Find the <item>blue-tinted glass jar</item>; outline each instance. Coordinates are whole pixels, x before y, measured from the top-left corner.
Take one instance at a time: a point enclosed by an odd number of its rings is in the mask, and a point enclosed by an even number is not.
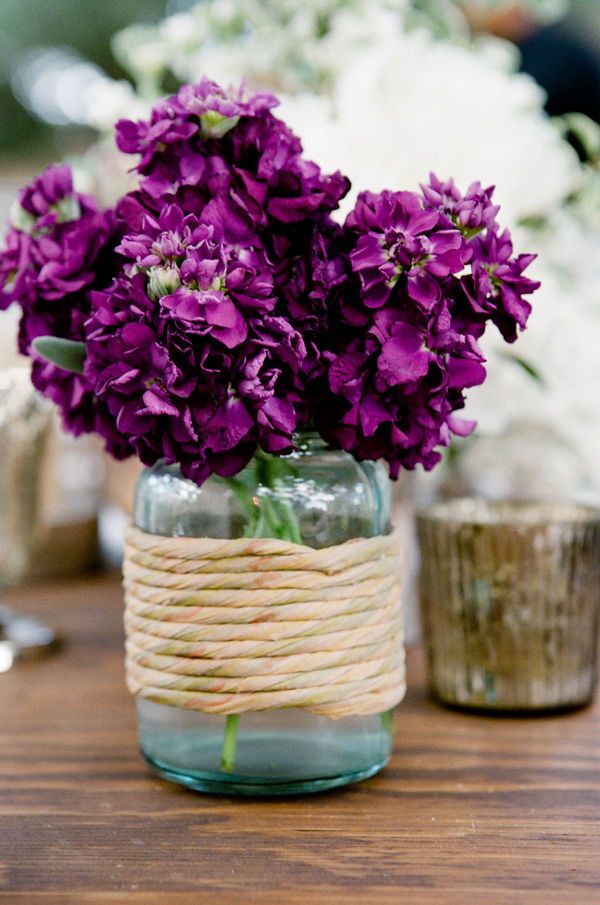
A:
[[[345,717],[335,720],[300,709],[282,709],[243,714],[238,718],[228,718],[136,699],[141,750],[151,769],[162,777],[200,791],[245,795],[289,795],[319,791],[364,779],[377,773],[389,759],[392,747],[392,713]],[[264,512],[288,513],[294,530],[286,536],[314,548],[328,547],[355,538],[389,534],[391,497],[389,478],[380,463],[358,463],[346,452],[329,449],[317,435],[302,435],[295,453],[277,461],[277,480],[266,479],[259,461],[253,460],[237,478],[256,488],[252,496],[255,512],[248,512],[231,482],[214,476],[201,487],[181,477],[178,467],[159,465],[142,473],[137,486],[134,513],[134,524],[148,534],[224,538],[279,536],[264,523]],[[228,747],[232,761],[222,768]]]

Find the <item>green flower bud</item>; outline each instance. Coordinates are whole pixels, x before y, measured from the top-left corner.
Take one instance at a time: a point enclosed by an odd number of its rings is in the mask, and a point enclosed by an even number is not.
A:
[[[148,275],[148,294],[152,299],[157,300],[176,291],[181,284],[180,274],[177,268],[173,266],[155,266],[150,268]]]
[[[78,199],[73,195],[69,195],[61,199],[53,208],[57,213],[59,223],[70,222],[77,220],[81,217],[81,208]]]
[[[222,114],[216,111],[208,111],[200,116],[201,130],[202,137],[206,139],[219,139],[236,126],[240,118],[239,116],[226,117]]]
[[[9,218],[11,225],[17,230],[29,234],[33,232],[36,222],[36,218],[22,207],[19,202],[15,200],[11,206]]]

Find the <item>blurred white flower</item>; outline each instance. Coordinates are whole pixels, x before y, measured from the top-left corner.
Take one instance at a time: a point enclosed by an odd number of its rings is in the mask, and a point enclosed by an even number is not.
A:
[[[355,187],[379,190],[400,185],[414,189],[431,168],[443,178],[452,175],[464,188],[474,179],[497,186],[496,197],[502,207],[504,221],[514,226],[520,219],[546,217],[578,187],[582,176],[576,155],[543,112],[543,94],[530,77],[513,72],[513,61],[489,52],[490,44],[479,52],[432,38],[426,31],[403,32],[391,18],[374,41],[372,30],[351,50],[346,29],[338,47],[336,32],[332,32],[325,42],[329,58],[342,61],[326,99],[314,95],[286,99],[282,111],[303,139],[307,153],[328,169],[340,168],[349,175]],[[343,62],[351,57],[352,65]]]
[[[93,82],[88,91],[86,97],[87,120],[86,124],[103,133],[112,132],[116,121],[121,118],[139,119],[147,115],[152,105],[138,96],[129,82],[123,80],[117,81],[106,78]]]
[[[0,370],[18,366],[28,366],[28,359],[19,355],[17,348],[18,327],[20,316],[20,309],[15,304],[8,309],[0,312]]]
[[[477,420],[481,434],[513,437],[508,453],[514,454],[520,424],[525,443],[528,430],[547,431],[563,440],[555,449],[556,457],[565,450],[565,462],[576,454],[581,467],[571,472],[571,483],[561,480],[563,492],[585,491],[590,498],[600,504],[600,410],[597,387],[600,370],[600,233],[567,209],[556,211],[545,228],[534,231],[524,229],[514,236],[517,245],[538,250],[539,256],[530,273],[542,281],[542,287],[536,295],[533,313],[527,328],[514,349],[508,349],[493,332],[485,337],[484,347],[488,360],[488,379],[483,386],[470,391],[466,415]],[[548,478],[544,457],[549,450],[541,443],[531,465],[538,478],[529,482],[530,492],[536,492]],[[526,361],[540,376],[541,382],[534,381],[516,364],[507,360],[513,354]],[[486,463],[480,461],[479,470],[482,474],[489,465],[493,448],[499,464],[507,452],[501,443],[490,449]],[[518,477],[518,462],[512,457],[513,474]],[[475,474],[474,457],[470,461]]]
[[[302,137],[307,153],[326,168],[346,171],[356,187],[376,190],[397,185],[414,187],[433,169],[442,176],[451,175],[465,186],[474,179],[496,185],[505,220],[512,226],[520,219],[545,217],[579,187],[582,176],[577,157],[543,112],[543,93],[530,77],[516,73],[517,53],[510,44],[490,39],[475,45],[438,40],[430,29],[412,27],[438,14],[434,3],[418,0],[307,0],[301,6],[294,0],[207,0],[185,13],[176,14],[154,27],[134,26],[117,36],[114,43],[119,58],[138,80],[148,81],[167,68],[182,81],[195,81],[204,74],[226,84],[246,78],[251,86],[271,89],[283,96],[282,114]]]

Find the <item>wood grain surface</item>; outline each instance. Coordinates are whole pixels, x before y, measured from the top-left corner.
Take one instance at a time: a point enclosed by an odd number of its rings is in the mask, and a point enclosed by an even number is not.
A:
[[[554,905],[600,903],[600,708],[560,716],[516,719],[482,717],[445,710],[427,698],[421,651],[412,651],[409,658],[409,695],[396,713],[396,746],[393,761],[381,775],[358,786],[303,799],[256,801],[210,798],[152,779],[137,755],[133,704],[124,687],[120,589],[116,578],[95,578],[88,581],[26,589],[10,597],[23,611],[40,615],[69,634],[64,651],[45,661],[25,663],[0,677],[0,902],[62,905],[129,903],[137,905],[194,905],[334,903],[380,905]]]

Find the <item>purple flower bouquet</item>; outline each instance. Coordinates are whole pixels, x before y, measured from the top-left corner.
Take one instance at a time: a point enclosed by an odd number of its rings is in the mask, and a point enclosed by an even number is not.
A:
[[[463,196],[451,181],[442,184],[434,175],[420,192],[363,192],[342,227],[331,217],[350,185],[342,174],[325,175],[302,155],[301,141],[272,112],[278,101],[268,93],[245,96],[244,88],[227,91],[205,79],[157,105],[148,121],[117,123],[117,144],[123,152],[138,155],[139,188],[121,198],[113,210],[101,210],[93,198],[75,192],[68,166],[51,166],[21,192],[0,262],[0,305],[21,304],[20,351],[33,357],[33,382],[59,406],[66,428],[75,434],[97,431],[110,454],[120,459],[135,453],[146,466],[161,460],[179,464],[184,475],[200,484],[211,474],[235,476],[256,453],[284,456],[294,449],[294,435],[311,425],[330,444],[363,459],[386,459],[393,479],[401,468],[434,467],[453,432],[464,436],[475,427],[454,414],[464,405],[464,390],[485,380],[484,360],[478,341],[491,320],[509,343],[526,324],[531,305],[524,299],[539,285],[523,275],[533,256],[514,256],[510,236],[498,227],[491,190],[474,183]]]
[[[303,156],[301,142],[273,112],[278,100],[268,94],[247,95],[244,88],[226,91],[206,79],[157,105],[148,121],[117,123],[117,144],[123,152],[137,156],[138,187],[121,198],[112,210],[102,210],[93,198],[75,192],[69,167],[52,166],[20,193],[0,263],[0,306],[21,305],[20,350],[32,356],[32,382],[59,407],[67,431],[99,433],[112,457],[136,455],[145,466],[176,467],[191,488],[214,476],[237,500],[245,519],[241,536],[312,545],[289,495],[260,496],[259,489],[276,488],[295,473],[299,436],[308,431],[354,464],[385,460],[394,479],[402,468],[434,467],[452,434],[467,435],[475,425],[458,417],[467,388],[483,383],[486,374],[479,340],[491,320],[510,343],[525,326],[531,309],[527,298],[539,285],[524,275],[533,255],[514,256],[510,235],[499,227],[491,190],[474,183],[465,194],[434,176],[418,191],[363,192],[342,226],[332,216],[351,184],[340,172],[328,176]],[[240,709],[260,709],[254,690],[233,710],[223,689],[261,684],[249,667],[239,665],[216,687],[214,673],[197,677],[197,660],[182,669],[192,680],[173,679],[167,691],[147,693],[151,701],[227,715],[221,770],[233,770]],[[385,533],[390,528],[374,520],[367,531],[357,527],[351,488],[357,488],[356,507],[373,493],[365,470],[348,481],[348,495],[337,489],[334,506],[349,507],[335,542]],[[337,693],[324,705],[331,681],[310,695],[294,671],[274,700],[337,716],[346,713]],[[130,686],[143,692],[164,664],[151,631],[152,654],[136,649]],[[371,776],[376,759],[355,763],[365,734],[351,740],[352,766],[339,766],[338,776]],[[344,616],[349,625],[366,618],[371,634],[383,617],[368,615],[369,599],[363,596],[362,609]],[[138,645],[146,603],[137,601],[128,619]],[[169,668],[185,654],[179,635],[166,648]],[[319,745],[305,734],[306,750],[289,755],[309,762]],[[369,675],[370,665],[342,667]],[[162,773],[172,778],[185,770],[181,765]],[[311,509],[311,524],[317,524],[319,501]],[[208,787],[187,774],[186,785]],[[367,692],[358,696],[362,707],[371,700]],[[142,550],[136,570],[149,558]],[[259,621],[286,617],[262,614]]]

